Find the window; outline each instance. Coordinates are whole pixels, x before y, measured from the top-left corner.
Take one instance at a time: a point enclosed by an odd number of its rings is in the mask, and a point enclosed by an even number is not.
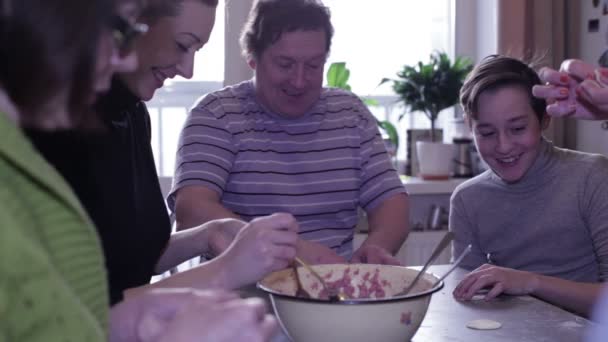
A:
[[[364,97],[375,98],[382,106],[370,108],[378,119],[391,121],[397,123],[398,118],[404,111],[403,106],[397,104],[398,99],[388,83],[378,86],[382,78],[394,78],[399,70],[406,64],[413,65],[420,61],[428,60],[430,53],[436,50],[443,51],[453,54],[453,43],[452,2],[448,0],[416,1],[375,0],[372,7],[369,2],[346,0],[323,0],[330,9],[335,32],[330,55],[327,65],[340,61],[346,62],[351,73],[349,82],[354,93]],[[399,159],[405,159],[405,131],[409,128],[430,128],[430,122],[422,112],[407,116],[396,125],[400,135],[400,151],[396,151]],[[453,119],[451,113],[442,113],[438,120],[438,128],[449,126],[444,124]],[[446,140],[449,134],[444,134]]]

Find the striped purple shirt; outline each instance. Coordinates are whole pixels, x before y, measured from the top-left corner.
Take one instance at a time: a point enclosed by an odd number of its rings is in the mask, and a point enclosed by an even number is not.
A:
[[[292,213],[299,222],[301,238],[320,243],[347,257],[352,253],[352,242],[358,219],[358,206],[368,211],[395,194],[405,193],[405,189],[390,161],[374,118],[365,105],[354,94],[338,89],[323,89],[319,100],[308,113],[298,118],[285,118],[269,111],[256,101],[253,82],[247,81],[205,96],[191,111],[182,131],[178,147],[174,185],[168,200],[170,209],[174,211],[174,194],[178,189],[191,185],[203,185],[219,193],[223,205],[246,220],[278,212]]]

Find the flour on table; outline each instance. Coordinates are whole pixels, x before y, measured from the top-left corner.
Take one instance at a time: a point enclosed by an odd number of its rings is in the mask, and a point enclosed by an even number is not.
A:
[[[477,320],[473,320],[469,322],[468,322],[466,326],[471,329],[480,330],[493,330],[498,329],[502,327],[501,323],[496,321],[485,319],[479,319]]]

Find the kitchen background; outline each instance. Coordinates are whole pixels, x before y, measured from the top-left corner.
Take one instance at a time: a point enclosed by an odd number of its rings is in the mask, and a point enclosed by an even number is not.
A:
[[[383,77],[391,77],[404,65],[427,59],[433,50],[445,51],[452,56],[466,56],[477,62],[487,54],[500,53],[536,61],[543,65],[558,67],[562,59],[576,57],[595,63],[608,47],[608,0],[444,0],[410,1],[376,0],[371,10],[367,2],[347,0],[323,0],[332,9],[332,18],[336,31],[328,64],[344,60],[351,71],[350,83],[354,92],[361,96],[376,99],[380,105],[371,109],[379,119],[394,121],[401,133],[409,128],[428,128],[428,122],[420,113],[408,116],[398,123],[396,119],[403,110],[389,86],[377,86]],[[198,53],[194,79],[190,80],[174,80],[156,93],[149,106],[153,121],[153,147],[164,192],[169,188],[175,160],[175,150],[179,133],[188,109],[198,98],[206,93],[250,78],[253,74],[241,55],[238,40],[240,30],[253,0],[220,0],[215,27],[209,43]],[[447,215],[451,192],[461,179],[445,181],[423,181],[416,178],[406,178],[404,182],[411,195],[411,234],[398,256],[407,265],[421,264],[447,226]],[[608,155],[608,122],[584,122],[562,119],[554,120],[546,136],[560,146]],[[440,115],[439,124],[444,130],[444,141],[450,142],[454,119],[458,117],[458,112],[450,108]],[[402,166],[406,152],[405,134],[402,133],[400,148],[396,155]],[[365,220],[361,220],[361,233],[365,233]],[[440,261],[447,262],[450,256],[447,252]],[[355,241],[360,242],[365,235],[356,235]]]

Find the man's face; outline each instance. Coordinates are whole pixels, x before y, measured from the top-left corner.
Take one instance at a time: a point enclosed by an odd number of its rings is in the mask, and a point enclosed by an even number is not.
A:
[[[325,32],[321,30],[303,31],[286,32],[281,35],[280,39],[263,51],[257,58],[249,61],[250,66],[255,69],[255,79],[256,95],[259,101],[269,110],[279,115],[293,118],[300,117],[309,111],[319,99],[323,81],[324,65],[327,57]]]

